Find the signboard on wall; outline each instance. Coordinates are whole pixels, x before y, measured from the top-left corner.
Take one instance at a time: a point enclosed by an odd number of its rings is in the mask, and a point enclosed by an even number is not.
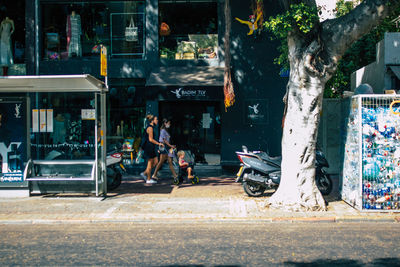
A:
[[[171,101],[178,100],[176,101],[185,100],[192,100],[223,101],[223,90],[222,86],[167,86],[165,87],[159,87],[159,97],[158,95],[159,100],[166,100]]]
[[[26,160],[26,144],[27,140],[26,131],[27,124],[26,115],[26,100],[19,98],[1,98],[0,101],[0,173],[0,184],[9,183],[14,183],[23,182],[24,163]]]
[[[254,99],[252,100],[245,100],[244,102],[245,106],[244,111],[245,109],[245,120],[246,124],[268,124],[268,101],[265,99]]]
[[[100,75],[103,76],[107,76],[107,48],[105,46],[101,45],[100,62]]]

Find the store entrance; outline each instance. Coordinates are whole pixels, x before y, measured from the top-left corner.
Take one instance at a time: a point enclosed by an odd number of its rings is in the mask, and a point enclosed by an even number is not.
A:
[[[196,163],[219,164],[220,158],[221,130],[220,112],[221,110],[221,102],[213,101],[161,101],[159,107],[159,115],[161,119],[170,117],[172,124],[170,131],[173,144],[176,144],[178,149],[189,150],[196,155]]]

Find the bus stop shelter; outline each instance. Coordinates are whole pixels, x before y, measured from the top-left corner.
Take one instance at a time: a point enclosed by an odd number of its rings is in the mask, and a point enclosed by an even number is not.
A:
[[[94,193],[98,196],[106,195],[107,191],[106,154],[106,98],[107,88],[103,82],[89,75],[65,75],[61,76],[12,76],[0,78],[0,196],[8,197],[29,195],[37,193],[78,192],[89,192]]]

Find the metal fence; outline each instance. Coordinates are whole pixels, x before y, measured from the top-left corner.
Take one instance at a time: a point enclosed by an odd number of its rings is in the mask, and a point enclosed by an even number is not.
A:
[[[400,211],[400,96],[392,95],[358,95],[352,97],[345,141],[343,171],[342,198],[351,205],[360,210],[371,211]]]

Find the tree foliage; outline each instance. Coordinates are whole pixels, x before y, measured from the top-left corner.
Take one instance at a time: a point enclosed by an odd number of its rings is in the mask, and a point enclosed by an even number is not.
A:
[[[399,30],[392,21],[400,15],[400,8],[396,8],[392,12],[390,16],[383,21],[380,25],[376,27],[362,38],[353,44],[346,52],[338,64],[337,70],[331,79],[327,82],[324,93],[324,97],[331,98],[336,98],[341,96],[344,90],[350,90],[350,80],[351,74],[358,69],[375,61],[376,55],[376,45],[383,37],[385,32],[398,32]],[[275,37],[282,42],[278,48],[279,55],[273,62],[281,66],[289,70],[287,35],[293,28],[304,34],[310,33],[318,24],[319,18],[318,14],[319,10],[314,6],[310,6],[302,3],[297,5],[291,5],[289,10],[282,14],[280,14],[275,17],[270,17],[265,23],[265,28],[271,32]],[[354,7],[353,3],[348,1],[339,0],[336,5],[336,16],[339,17],[349,13]]]
[[[350,90],[351,74],[357,70],[375,61],[376,59],[376,44],[384,38],[384,32],[398,32],[399,30],[393,22],[393,20],[399,16],[400,12],[400,8],[396,8],[392,12],[380,25],[376,27],[353,44],[346,52],[339,62],[337,70],[331,79],[327,82],[324,93],[324,97],[331,98],[339,97],[342,95],[343,91]],[[353,7],[348,5],[344,7],[343,0],[338,2],[337,7],[338,12],[336,16],[341,16],[347,14]]]
[[[274,60],[274,64],[275,63],[282,66],[286,69],[289,69],[288,56],[288,46],[286,38],[288,34],[291,30],[295,28],[301,33],[306,34],[312,31],[319,19],[318,14],[316,7],[309,6],[303,3],[291,5],[289,10],[282,14],[279,14],[275,17],[270,17],[264,24],[265,28],[271,32],[275,37],[281,41],[281,44],[278,49],[280,53],[279,57]]]

